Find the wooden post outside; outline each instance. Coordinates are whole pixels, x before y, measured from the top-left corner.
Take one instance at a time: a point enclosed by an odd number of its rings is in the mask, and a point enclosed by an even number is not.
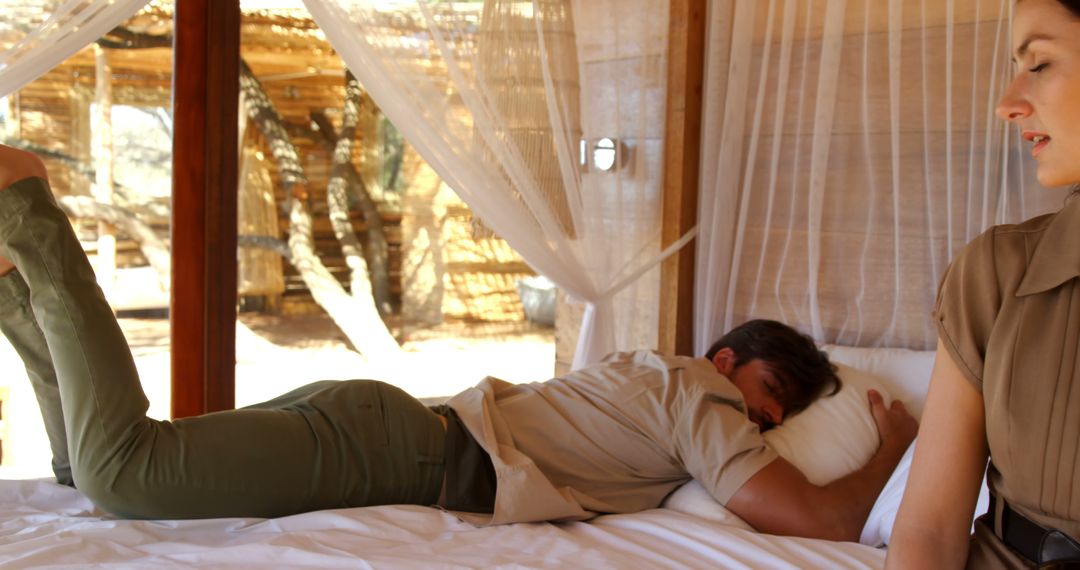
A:
[[[5,134],[7,138],[14,139],[22,139],[20,94],[17,90],[16,92],[5,97],[7,108],[7,119],[5,127]]]
[[[175,8],[173,97],[174,119],[173,165],[171,342],[172,378],[172,417],[178,418],[234,407],[235,361],[237,214],[239,58],[240,15],[239,0],[177,0]]]
[[[667,247],[696,225],[697,212],[704,64],[707,0],[671,0],[670,4],[667,100],[665,139],[665,165],[663,195],[662,247]],[[693,325],[695,242],[691,242],[662,263],[661,271],[658,351],[668,354],[692,355],[693,350]]]
[[[69,100],[69,108],[71,116],[71,128],[69,141],[70,155],[80,162],[88,163],[92,161],[93,134],[91,126],[91,102],[94,96],[94,89],[80,85],[76,85],[71,88],[71,96]],[[93,191],[93,183],[85,176],[72,177],[71,184],[72,195],[91,195]]]
[[[113,204],[114,170],[114,151],[112,121],[112,71],[106,50],[95,43],[94,47],[95,61],[95,105],[92,154],[95,171],[95,179],[92,191],[93,198],[100,203]],[[97,247],[94,267],[98,282],[103,288],[107,298],[112,298],[116,287],[117,257],[117,242],[115,232],[110,224],[102,221],[97,224]]]

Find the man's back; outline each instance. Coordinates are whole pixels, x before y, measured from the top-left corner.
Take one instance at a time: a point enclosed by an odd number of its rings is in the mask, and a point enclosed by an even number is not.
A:
[[[498,442],[484,441],[483,432],[469,427],[493,457],[500,486],[496,509],[516,510],[520,505],[508,504],[504,497],[530,497],[529,492],[505,492],[504,486],[548,486],[589,512],[632,512],[658,506],[666,495],[693,476],[724,502],[743,482],[776,456],[765,445],[757,429],[743,414],[741,393],[706,360],[681,357],[664,357],[649,351],[614,353],[597,365],[542,383],[513,385],[490,378],[476,388],[486,393],[484,410],[457,409],[462,416],[486,417],[501,429],[491,430]],[[509,446],[533,462],[546,481],[524,481],[515,465],[502,465],[498,456]]]

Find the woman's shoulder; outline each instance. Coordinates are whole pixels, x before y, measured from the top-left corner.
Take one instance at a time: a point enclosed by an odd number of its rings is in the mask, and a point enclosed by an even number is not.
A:
[[[953,258],[940,283],[938,295],[938,310],[947,305],[962,304],[970,311],[974,305],[983,305],[992,313],[997,311],[1002,300],[1009,292],[1017,289],[1026,272],[1036,245],[1057,214],[1045,214],[1014,224],[1004,224],[991,227],[967,243]]]
[[[1020,223],[998,225],[991,228],[986,233],[992,234],[996,240],[1023,238],[1035,234],[1043,232],[1060,212],[1053,212],[1030,218]]]
[[[17,181],[31,177],[47,178],[47,172],[43,161],[36,155],[30,152],[8,146],[0,145],[0,189],[6,188]]]
[[[1047,228],[1057,214],[1051,213],[1031,218],[1019,223],[997,225],[990,228],[969,242],[954,258],[954,264],[996,267],[1015,265],[1025,265],[1031,250],[1030,246]]]

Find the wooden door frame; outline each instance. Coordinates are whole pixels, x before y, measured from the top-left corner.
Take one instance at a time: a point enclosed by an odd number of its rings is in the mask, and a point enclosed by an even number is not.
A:
[[[705,48],[706,40],[707,0],[670,0],[668,72],[665,139],[665,168],[663,180],[662,247],[666,247],[677,240],[696,225],[697,218]],[[668,354],[693,355],[693,317],[696,239],[662,262],[659,307],[658,351]]]
[[[170,307],[171,337],[172,417],[177,418],[235,407],[235,335],[237,296],[237,226],[238,126],[240,15],[239,0],[176,0],[174,19],[173,113],[174,117],[172,220],[171,225],[172,283]]]

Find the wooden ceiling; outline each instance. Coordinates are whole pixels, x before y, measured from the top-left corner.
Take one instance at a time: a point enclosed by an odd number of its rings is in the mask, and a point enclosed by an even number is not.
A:
[[[284,117],[306,116],[310,109],[340,107],[343,101],[344,65],[321,31],[306,13],[289,10],[257,10],[244,12],[241,33],[241,50],[243,58],[262,81]],[[170,102],[173,60],[171,48],[147,48],[143,49],[106,49],[106,56],[111,67],[115,102],[121,104],[167,106]],[[21,89],[20,96],[42,99],[61,98],[60,93],[73,89],[93,90],[95,81],[95,48],[90,45],[42,77]],[[140,34],[168,37],[172,30],[172,2],[154,1],[124,26]]]

